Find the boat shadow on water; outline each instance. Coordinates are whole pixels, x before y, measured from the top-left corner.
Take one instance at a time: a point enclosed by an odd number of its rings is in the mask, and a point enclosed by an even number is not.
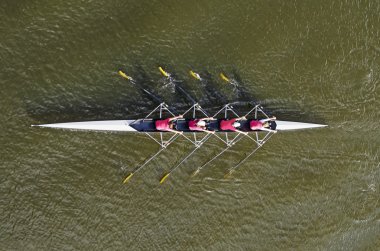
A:
[[[177,113],[183,112],[191,106],[192,102],[187,95],[195,101],[199,101],[203,108],[211,115],[225,104],[230,103],[234,105],[239,114],[243,114],[251,109],[254,105],[259,103],[264,107],[264,111],[270,115],[274,115],[281,119],[309,122],[325,122],[314,114],[305,112],[306,108],[290,102],[279,102],[275,100],[262,100],[250,93],[239,74],[234,70],[231,75],[239,85],[235,86],[217,81],[209,71],[200,72],[202,80],[189,79],[181,80],[180,76],[173,75],[173,79],[178,79],[173,94],[162,86],[168,82],[163,78],[156,80],[157,76],[153,77],[145,71],[143,67],[136,64],[129,72],[135,80],[135,84],[127,83],[123,79],[115,77],[115,81],[102,88],[98,89],[89,87],[89,94],[77,93],[66,93],[53,89],[49,92],[44,92],[43,96],[39,93],[33,93],[24,100],[26,113],[37,123],[53,123],[79,121],[108,120],[115,120],[139,118],[143,117],[159,104],[159,100],[165,101]],[[153,98],[141,89],[147,89],[158,98]]]

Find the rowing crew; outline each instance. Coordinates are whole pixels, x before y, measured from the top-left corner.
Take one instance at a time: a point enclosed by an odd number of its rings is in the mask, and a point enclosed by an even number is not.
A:
[[[253,131],[267,131],[276,133],[275,127],[275,123],[270,123],[276,120],[276,117],[272,116],[274,117],[258,120],[251,120],[249,123],[249,129]],[[220,121],[219,127],[220,131],[229,131],[241,133],[248,134],[248,132],[240,130],[241,126],[240,120],[248,120],[245,116],[237,118],[229,119],[224,119]],[[183,132],[175,129],[174,124],[176,120],[183,118],[183,115],[173,117],[162,120],[156,120],[155,123],[156,129],[159,131],[164,131],[178,133],[182,134]],[[192,119],[188,121],[188,126],[190,131],[194,131],[210,133],[214,133],[216,131],[208,130],[206,121],[207,122],[215,119],[212,117],[207,117],[199,119]]]

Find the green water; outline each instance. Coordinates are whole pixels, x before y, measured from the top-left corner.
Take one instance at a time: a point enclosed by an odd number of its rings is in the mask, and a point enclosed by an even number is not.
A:
[[[380,250],[380,163],[379,156],[380,4],[375,1],[178,1],[21,1],[1,0],[0,8],[0,250]],[[122,184],[124,177],[149,156],[158,150],[158,145],[143,135],[68,131],[31,128],[30,124],[93,120],[134,118],[143,116],[158,104],[117,75],[117,70],[122,69],[144,86],[159,94],[178,110],[184,111],[189,104],[185,98],[164,88],[157,66],[162,66],[181,80],[180,84],[208,110],[212,111],[229,101],[253,99],[263,104],[269,112],[280,119],[329,124],[328,128],[296,132],[278,133],[228,179],[223,178],[226,171],[253,149],[250,140],[243,140],[192,179],[191,172],[223,149],[221,142],[214,138],[172,174],[163,186],[158,183],[160,177],[178,162],[192,148],[185,139],[179,140],[158,158],[135,175],[128,185]],[[240,82],[241,90],[235,92],[217,76],[222,72]],[[207,84],[202,86],[187,73],[191,69],[208,78]]]

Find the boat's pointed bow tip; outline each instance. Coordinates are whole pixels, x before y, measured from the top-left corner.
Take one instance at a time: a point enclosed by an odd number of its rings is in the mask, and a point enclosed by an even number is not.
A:
[[[50,127],[45,124],[32,124],[31,127],[36,127],[40,128],[45,127]]]
[[[47,125],[45,124],[32,124],[31,127],[44,127]]]

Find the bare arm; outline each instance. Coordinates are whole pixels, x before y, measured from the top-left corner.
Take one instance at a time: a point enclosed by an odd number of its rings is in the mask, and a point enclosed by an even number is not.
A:
[[[168,131],[175,133],[178,133],[183,134],[183,131],[180,131],[172,129],[168,129]]]
[[[215,118],[211,117],[207,117],[199,119],[201,121],[208,120],[212,120]]]
[[[176,116],[169,119],[169,121],[171,121],[181,118],[183,118],[183,115],[178,115],[180,116]]]
[[[273,117],[264,119],[261,119],[260,122],[264,123],[269,121],[276,120],[276,118],[274,115]]]
[[[242,117],[240,117],[236,119],[237,121],[245,119],[244,120],[247,118],[244,116]]]
[[[208,133],[216,134],[215,133],[215,131],[212,131],[204,129],[201,131]]]
[[[259,129],[262,131],[266,131],[276,133],[278,132],[275,130],[270,129],[266,128],[262,127],[264,128]]]
[[[249,132],[245,132],[238,130],[234,131],[240,133],[241,133],[245,135],[249,134],[247,133]]]

